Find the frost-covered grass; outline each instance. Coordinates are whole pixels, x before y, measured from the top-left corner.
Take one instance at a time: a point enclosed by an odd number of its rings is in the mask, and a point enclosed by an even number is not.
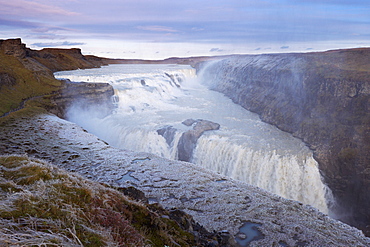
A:
[[[23,156],[16,156],[0,156],[0,242],[12,246],[162,246],[175,242],[183,246],[191,245],[193,241],[193,236],[187,232],[181,230],[175,222],[165,217],[161,217],[142,204],[132,201],[116,190],[85,179],[78,175],[65,172],[44,161]]]

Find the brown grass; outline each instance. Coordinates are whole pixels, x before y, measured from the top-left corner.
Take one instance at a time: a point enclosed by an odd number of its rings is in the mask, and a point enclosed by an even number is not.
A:
[[[194,246],[194,236],[188,232],[182,230],[176,222],[157,213],[161,210],[152,210],[143,204],[130,200],[118,191],[85,179],[80,176],[68,173],[44,161],[23,156],[0,156],[0,242],[8,246],[165,246]],[[163,208],[160,212],[167,213]]]

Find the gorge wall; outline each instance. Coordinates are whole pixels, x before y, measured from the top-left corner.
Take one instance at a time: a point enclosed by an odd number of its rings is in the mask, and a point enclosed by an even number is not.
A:
[[[19,109],[24,102],[37,97],[44,99],[43,106],[53,113],[61,117],[65,117],[65,109],[72,104],[72,102],[79,101],[81,107],[87,107],[93,104],[98,104],[107,112],[114,108],[111,102],[111,97],[114,93],[112,87],[106,83],[101,84],[99,83],[70,83],[66,81],[59,81],[54,78],[53,72],[64,70],[71,70],[93,68],[109,64],[109,59],[101,58],[93,56],[85,56],[81,53],[81,49],[64,49],[50,48],[39,50],[33,50],[25,46],[20,39],[9,39],[0,41],[0,116],[9,112]]]
[[[353,49],[347,50],[330,51],[322,53],[263,55],[253,56],[236,56],[202,65],[203,69],[203,74],[211,83],[210,87],[223,93],[237,103],[249,110],[258,113],[262,120],[272,124],[302,139],[314,151],[314,155],[320,166],[321,172],[326,184],[331,188],[337,201],[337,205],[333,205],[332,209],[338,218],[348,223],[359,227],[369,235],[370,215],[370,197],[368,193],[370,189],[370,63],[370,49]]]
[[[77,107],[82,110],[87,111],[92,110],[99,118],[104,117],[112,112],[115,108],[112,98],[114,95],[114,90],[112,86],[108,83],[89,83],[83,82],[75,83],[67,82],[56,94],[51,96],[51,104],[45,107],[48,111],[56,115],[61,118],[67,118],[67,112],[70,107]]]

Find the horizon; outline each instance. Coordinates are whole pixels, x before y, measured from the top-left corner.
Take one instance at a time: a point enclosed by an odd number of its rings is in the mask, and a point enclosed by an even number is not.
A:
[[[22,44],[23,44],[28,48],[32,49],[33,50],[40,51],[44,49],[62,49],[66,50],[77,49],[81,50],[81,54],[85,56],[92,56],[99,57],[105,59],[127,60],[158,61],[162,61],[172,59],[182,59],[199,58],[204,57],[208,58],[215,57],[241,56],[252,56],[263,55],[286,54],[300,54],[319,53],[332,52],[345,50],[368,49],[370,49],[370,46],[366,47],[343,48],[331,49],[319,51],[311,51],[313,50],[307,51],[287,52],[255,53],[256,54],[246,53],[243,54],[239,53],[219,55],[214,55],[188,56],[177,56],[161,58],[157,59],[135,58],[121,58],[123,57],[112,58],[108,57],[100,56],[93,54],[84,54],[83,50],[79,47],[46,47],[35,49],[36,48],[31,48],[25,43],[21,37],[14,37],[16,38],[12,38],[0,39],[0,41],[5,40],[20,39]]]
[[[231,0],[227,1],[215,0],[177,2],[166,0],[155,1],[147,0],[115,0],[101,1],[67,0],[62,2],[55,0],[16,0],[10,1],[0,0],[0,39],[6,39],[20,37],[31,49],[79,47],[84,55],[93,55],[109,58],[158,60],[174,57],[187,57],[256,54],[293,53],[321,52],[331,50],[370,47],[370,2],[359,0],[348,1],[344,0],[305,0],[301,1],[293,0]]]

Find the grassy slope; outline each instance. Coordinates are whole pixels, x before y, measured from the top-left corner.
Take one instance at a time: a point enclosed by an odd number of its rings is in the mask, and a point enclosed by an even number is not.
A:
[[[104,62],[102,58],[92,56],[86,57],[82,55],[80,49],[44,49],[40,51],[35,51],[28,49],[28,55],[23,58],[17,58],[11,55],[6,55],[0,51],[0,116],[9,111],[19,108],[22,101],[29,98],[42,95],[50,94],[59,89],[62,83],[54,78],[52,72],[64,70],[73,70],[81,68],[89,68],[98,67],[107,63],[108,60]],[[19,49],[24,49],[20,47]]]
[[[53,72],[59,71],[80,69],[89,68],[99,67],[104,64],[103,59],[98,57],[90,56],[86,56],[82,55],[80,49],[59,49],[47,48],[49,49],[44,49],[40,51],[32,51],[30,54],[31,57],[41,64],[45,66]]]
[[[0,116],[9,111],[18,107],[22,101],[28,98],[32,97],[51,93],[58,88],[62,83],[55,79],[51,76],[47,76],[47,74],[43,73],[34,72],[28,69],[16,58],[14,56],[6,55],[0,52],[0,74],[7,74],[7,76],[15,80],[15,85],[7,85],[1,84],[0,91]]]

